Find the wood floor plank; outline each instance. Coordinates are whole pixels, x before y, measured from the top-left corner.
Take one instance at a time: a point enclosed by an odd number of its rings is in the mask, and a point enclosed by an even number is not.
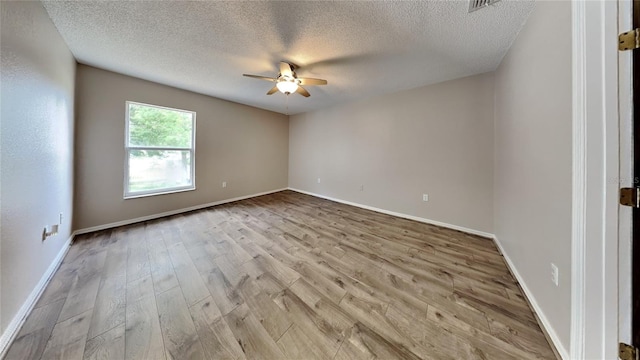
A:
[[[285,359],[284,355],[257,318],[251,312],[249,308],[246,304],[242,304],[224,317],[226,321],[238,342],[242,350],[248,359],[263,359],[267,360],[278,359]]]
[[[306,336],[303,330],[294,324],[280,338],[277,342],[278,345],[287,359],[314,359],[321,360],[326,359],[325,354],[313,340]]]
[[[285,289],[277,295],[274,299],[281,309],[287,312],[290,319],[315,343],[322,353],[325,358],[333,358],[345,337],[345,333],[341,331],[330,323],[316,312],[313,307],[309,306],[294,293],[289,289]]]
[[[161,230],[147,234],[147,246],[149,257],[149,263],[155,291],[160,293],[170,289],[178,285],[178,281],[164,241],[163,232]],[[147,226],[147,230],[151,227]]]
[[[260,286],[260,288],[272,298],[286,288],[287,286],[274,277],[271,273],[261,273],[254,278],[255,282]]]
[[[167,248],[171,247],[177,244],[182,242],[181,234],[179,228],[181,222],[184,216],[180,215],[175,215],[177,216],[170,217],[165,225],[162,230],[163,238]]]
[[[127,282],[126,293],[126,301],[128,305],[139,300],[145,297],[154,295],[154,286],[153,281],[151,276],[146,276],[128,283]]]
[[[322,273],[318,272],[310,262],[302,260],[298,257],[277,246],[274,246],[268,250],[268,254],[277,260],[283,263],[309,282],[320,291],[322,292],[336,303],[346,294],[346,290],[341,287],[329,278],[322,275]]]
[[[180,288],[178,287],[157,295],[157,304],[160,321],[166,352],[167,359],[202,359],[205,357],[203,348],[198,336],[184,297]]]
[[[438,292],[432,292],[431,289],[425,289],[418,287],[414,284],[392,274],[382,271],[370,272],[360,274],[359,279],[377,289],[381,289],[391,297],[401,301],[406,305],[414,308],[425,309],[427,304],[434,304],[453,311],[460,319],[488,330],[487,320],[484,314],[480,311],[463,303],[456,302],[454,296],[446,297],[441,296]],[[353,293],[358,297],[362,299],[363,297]]]
[[[392,303],[387,312],[386,317],[393,326],[395,328],[406,334],[411,341],[418,346],[418,349],[423,349],[429,354],[437,354],[437,358],[464,359],[484,360],[485,359],[514,359],[514,356],[489,344],[476,340],[474,336],[464,337],[460,337],[443,329],[425,320],[425,318],[416,316],[414,313],[403,307],[396,306]]]
[[[165,359],[165,351],[155,297],[151,287],[146,295],[138,298],[131,297],[131,301],[127,300],[126,313],[125,344],[125,359]],[[131,285],[136,283],[128,283]]]
[[[83,359],[87,360],[89,359],[94,360],[119,360],[125,358],[125,326],[124,323],[108,331],[87,341],[85,346]]]
[[[66,301],[61,313],[58,321],[63,321],[93,308],[95,303],[97,293],[100,286],[101,276],[101,272],[105,263],[107,251],[103,249],[102,251],[94,253],[83,258],[76,260],[78,262],[77,275],[74,279]]]
[[[529,346],[531,340],[526,337],[518,337],[518,341],[505,341],[500,338],[493,335],[489,332],[484,331],[470,325],[456,318],[455,314],[444,311],[433,306],[429,306],[427,319],[431,322],[436,323],[438,327],[446,330],[463,338],[470,338],[471,342],[476,344],[480,343],[480,349],[484,343],[497,348],[514,357],[520,359],[537,359],[552,358],[551,348],[541,353],[536,350],[540,346]]]
[[[333,328],[342,333],[344,333],[355,324],[354,318],[348,314],[346,312],[317,289],[303,279],[300,279],[289,287],[292,293],[294,294],[308,306],[314,309],[315,313],[322,318]]]
[[[63,260],[63,264],[73,263],[95,254],[104,250],[111,244],[117,241],[117,237],[113,235],[111,230],[105,230],[92,233],[79,235],[74,241],[72,245],[71,245],[67,254]]]
[[[417,360],[422,358],[404,348],[397,345],[360,323],[356,323],[349,333],[339,350],[334,359],[339,360],[364,359],[398,359]],[[429,356],[422,359],[431,359],[435,357]]]
[[[269,334],[275,342],[288,330],[292,323],[285,312],[280,309],[267,293],[262,290],[252,279],[247,279],[240,284],[240,292],[245,301],[245,303],[252,313],[258,320]]]
[[[231,239],[227,237],[225,237],[223,242],[219,243],[218,248],[230,259],[231,259],[234,264],[240,265],[244,263],[253,259],[254,258],[237,243]]]
[[[280,262],[276,260],[270,255],[257,255],[254,259],[265,272],[269,272],[280,281],[285,284],[291,284],[300,278],[300,274],[299,274],[294,270],[285,266]]]
[[[126,227],[121,230],[123,233],[122,235],[127,237],[128,241],[127,274],[127,283],[149,275],[150,271],[149,257],[146,242],[144,224],[135,224]]]
[[[63,299],[34,309],[29,316],[7,353],[5,360],[36,359],[40,359],[58,318],[64,304],[65,300]]]
[[[418,357],[429,358],[432,352],[414,339],[403,329],[399,327],[386,316],[387,308],[380,307],[379,304],[369,302],[364,299],[358,298],[348,293],[341,301],[340,306],[347,312],[351,314],[367,328],[379,334],[396,347],[396,351],[402,353],[412,353]],[[422,314],[422,309],[412,309],[416,316],[426,316],[426,312]]]
[[[457,302],[473,308],[489,316],[493,316],[504,319],[508,318],[512,319],[516,319],[533,327],[537,326],[536,320],[530,310],[526,311],[521,306],[504,306],[505,303],[497,304],[491,300],[460,291],[456,290],[453,297]],[[485,297],[488,294],[484,294]]]
[[[196,235],[202,239],[189,244],[186,247],[196,269],[202,274],[204,274],[216,267],[214,260],[220,256],[225,255],[225,253],[220,251],[216,247],[220,240],[216,238],[211,231],[207,230],[204,232],[196,233]]]
[[[220,269],[216,267],[208,272],[206,275],[206,284],[215,303],[223,315],[227,314],[238,306],[244,303],[244,299],[240,296],[237,284],[233,285],[224,275]]]
[[[369,286],[347,275],[332,267],[329,261],[322,257],[324,255],[332,257],[330,258],[340,259],[329,252],[321,251],[314,253],[309,253],[295,249],[292,253],[299,259],[311,267],[314,272],[319,274],[333,283],[342,289],[355,295],[362,298],[367,298],[371,301],[376,301],[382,304],[391,302],[391,298],[384,292]],[[314,278],[308,278],[307,281],[321,291],[323,289],[315,284]],[[336,298],[328,293],[326,295],[333,300]],[[343,296],[335,302],[339,303]]]
[[[235,289],[239,284],[249,276],[245,270],[245,269],[236,265],[225,255],[215,258],[215,263],[217,267],[225,277],[226,281],[230,283]]]
[[[216,305],[212,298],[208,297],[190,308],[191,316],[208,359],[244,359],[245,355]]]
[[[95,303],[90,327],[88,337],[90,339],[107,331],[125,323],[126,289],[126,265],[127,253],[126,248],[118,247],[110,247],[107,252],[107,256],[104,268],[102,272],[102,276]]]
[[[78,236],[8,352],[7,359],[89,358],[94,359],[246,359],[554,359],[554,354],[520,288],[492,241],[480,237],[342,204],[290,191],[281,192],[128,226]]]
[[[552,349],[547,346],[547,341],[541,330],[531,326],[524,326],[518,323],[498,320],[488,315],[490,332],[497,341],[501,340],[516,348],[521,349],[537,358],[548,358],[552,357]]]
[[[170,248],[167,249],[179,283],[188,305],[190,306],[209,296],[209,292],[198,271],[191,259],[183,243],[179,243]]]
[[[69,293],[76,279],[78,270],[76,266],[68,263],[63,263],[58,269],[43,292],[40,298],[36,304],[36,307],[40,307],[61,300],[65,300]]]
[[[54,359],[67,360],[82,359],[84,352],[88,330],[90,325],[92,309],[84,312],[56,324],[50,337],[41,359]]]

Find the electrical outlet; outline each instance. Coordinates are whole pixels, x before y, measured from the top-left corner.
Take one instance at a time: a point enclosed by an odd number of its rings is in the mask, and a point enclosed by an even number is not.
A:
[[[551,279],[555,286],[558,286],[559,282],[559,271],[556,265],[552,263],[551,264]]]
[[[47,240],[45,239],[51,236],[56,235],[57,235],[58,231],[58,224],[53,225],[45,226],[42,235],[42,241]]]
[[[428,194],[423,194],[422,200],[425,202],[428,202]]]
[[[321,178],[317,178],[317,183],[321,183]]]
[[[225,188],[227,187],[227,182],[225,181],[222,182],[222,187]]]
[[[364,191],[364,185],[360,185],[360,191]]]

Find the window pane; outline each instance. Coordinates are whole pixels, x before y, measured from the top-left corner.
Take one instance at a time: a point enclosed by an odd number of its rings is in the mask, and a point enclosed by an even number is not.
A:
[[[193,113],[160,108],[139,104],[129,103],[129,146],[136,146],[165,147],[179,147],[190,148],[192,140]]]
[[[175,150],[168,151],[150,150],[130,150],[129,155],[129,193],[168,189],[173,188],[189,186],[193,184],[191,177],[191,155],[190,151]]]

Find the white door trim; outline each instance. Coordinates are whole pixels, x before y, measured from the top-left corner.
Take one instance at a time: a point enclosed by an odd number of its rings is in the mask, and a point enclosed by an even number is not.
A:
[[[586,208],[584,203],[586,198],[586,159],[585,148],[586,136],[585,132],[586,120],[585,96],[586,70],[585,58],[586,46],[584,36],[586,26],[584,20],[584,2],[573,2],[571,8],[572,35],[573,105],[573,154],[572,193],[571,236],[571,338],[570,353],[572,358],[579,359],[584,358],[584,349],[585,337],[584,330],[585,306],[584,302],[585,296],[584,286],[580,286],[584,281],[585,266],[584,261],[584,251],[586,220]]]
[[[572,108],[573,158],[572,181],[572,239],[571,310],[571,329],[570,352],[572,359],[584,359],[584,352],[585,336],[584,332],[585,310],[585,290],[584,286],[585,262],[584,264],[585,254],[586,206],[585,207],[586,193],[586,98],[585,92],[586,86],[586,50],[585,37],[586,27],[584,14],[586,5],[582,2],[572,2],[572,75],[573,103]]]
[[[617,358],[618,306],[618,182],[609,179],[617,179],[619,175],[618,72],[617,37],[618,29],[618,1],[597,1],[579,0],[572,3],[573,132],[572,277],[571,340],[570,353],[572,359]]]
[[[632,187],[640,184],[635,183],[633,171],[633,94],[632,69],[633,65],[631,52],[620,52],[618,57],[619,71],[619,99],[620,133],[620,176],[619,181],[620,187]],[[631,258],[632,250],[631,246],[632,240],[632,208],[621,206],[619,213],[619,244],[618,255],[619,277],[618,286],[619,322],[618,341],[631,344],[632,326],[631,322],[632,316],[631,306],[632,302],[631,275],[632,269]],[[633,22],[632,0],[619,0],[619,31],[622,32],[632,28]]]

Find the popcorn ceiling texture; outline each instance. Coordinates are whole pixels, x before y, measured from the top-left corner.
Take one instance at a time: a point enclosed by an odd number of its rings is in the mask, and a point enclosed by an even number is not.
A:
[[[290,115],[324,108],[340,103],[417,87],[495,70],[534,7],[534,1],[503,1],[484,9],[468,14],[468,1],[370,2],[258,2],[116,1],[43,1],[47,12],[79,62],[132,76],[282,113],[286,113],[286,100],[283,94],[265,95],[272,85],[268,82],[242,77],[242,73],[276,76],[278,61],[285,60],[299,65],[298,76],[326,78],[330,85],[307,87],[312,97],[291,96],[288,103]]]

